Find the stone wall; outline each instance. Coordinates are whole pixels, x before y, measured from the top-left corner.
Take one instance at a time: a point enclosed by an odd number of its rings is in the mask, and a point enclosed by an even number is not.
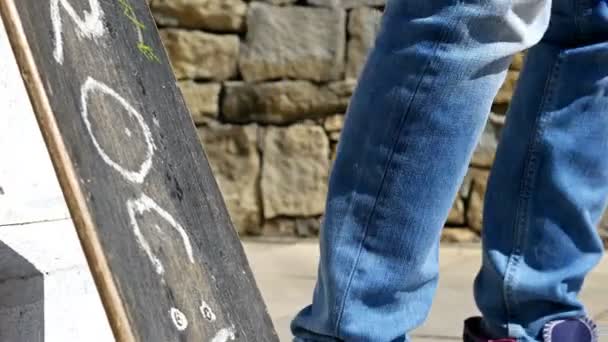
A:
[[[241,234],[303,236],[313,236],[318,233],[320,217],[323,213],[327,181],[343,121],[343,116],[365,58],[377,32],[384,0],[266,0],[245,2],[241,0],[151,0],[151,6],[175,72],[236,227]],[[522,55],[515,58],[504,84],[495,100],[489,122],[471,162],[470,169],[451,211],[443,237],[444,241],[477,241],[481,227],[482,205],[489,168],[493,161],[499,133],[504,122],[504,114],[520,71]]]

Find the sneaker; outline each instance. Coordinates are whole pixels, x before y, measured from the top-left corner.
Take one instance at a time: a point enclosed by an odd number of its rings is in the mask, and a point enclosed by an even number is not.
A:
[[[543,342],[598,342],[598,337],[597,328],[593,321],[585,317],[552,321],[546,324],[542,332]],[[482,317],[472,317],[465,320],[463,338],[463,342],[516,342],[515,338],[503,338],[493,339],[488,337],[484,332],[482,326]]]
[[[482,317],[472,317],[465,320],[464,325],[463,341],[466,342],[516,342],[516,339],[512,338],[504,338],[494,339],[487,337],[483,331],[482,324]]]

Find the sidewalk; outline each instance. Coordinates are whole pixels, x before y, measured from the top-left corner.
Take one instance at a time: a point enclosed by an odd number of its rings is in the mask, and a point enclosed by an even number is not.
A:
[[[309,303],[316,278],[316,268],[318,260],[318,248],[315,240],[288,244],[266,243],[254,241],[245,241],[244,246],[254,273],[282,342],[292,341],[289,329],[289,323],[296,310]],[[414,341],[434,342],[451,341],[460,341],[462,319],[477,313],[473,300],[471,286],[475,274],[479,268],[480,258],[480,250],[478,245],[466,246],[443,245],[440,254],[440,267],[441,271],[438,292],[429,317],[425,325],[413,333]],[[582,296],[592,317],[604,326],[608,326],[608,264],[606,257],[587,280]]]

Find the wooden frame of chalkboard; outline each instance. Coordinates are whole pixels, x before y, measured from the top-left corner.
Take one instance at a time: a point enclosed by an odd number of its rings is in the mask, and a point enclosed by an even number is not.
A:
[[[117,341],[278,341],[271,322],[195,131],[194,125],[180,93],[145,0],[50,0],[41,5],[39,0],[0,0],[0,11],[42,132],[113,331]]]

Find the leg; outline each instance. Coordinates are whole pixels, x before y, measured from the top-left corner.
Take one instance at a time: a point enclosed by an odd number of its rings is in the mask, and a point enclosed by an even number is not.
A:
[[[393,0],[388,2],[379,36],[361,77],[350,107],[330,182],[326,215],[321,237],[321,259],[313,303],[298,315],[291,326],[299,341],[404,341],[407,332],[422,323],[428,312],[437,281],[438,242],[440,233],[495,95],[503,79],[511,56],[539,40],[548,25],[549,1],[533,0],[514,6],[510,0],[471,0],[459,1],[435,0],[415,1]]]
[[[483,314],[486,328],[495,335],[515,337],[525,341],[537,341],[545,323],[555,319],[585,315],[583,306],[577,299],[584,277],[600,259],[603,249],[596,228],[608,194],[608,20],[602,13],[608,3],[602,1],[554,0],[550,28],[539,45],[531,49],[507,118],[507,122],[489,182],[486,200],[483,241],[484,247],[483,266],[476,280],[475,292],[478,305]]]

